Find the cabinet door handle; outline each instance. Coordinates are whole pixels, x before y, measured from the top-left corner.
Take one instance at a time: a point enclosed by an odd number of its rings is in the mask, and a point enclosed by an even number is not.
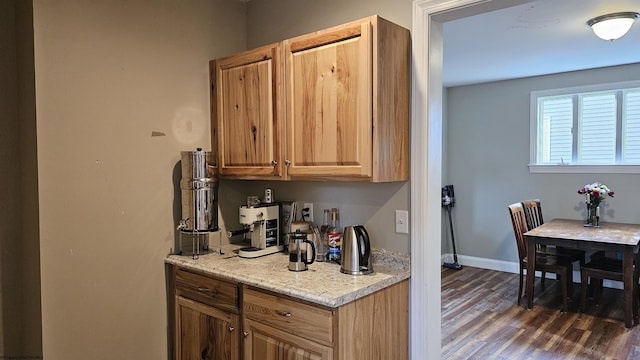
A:
[[[243,335],[245,338],[250,334],[248,332],[243,331]]]
[[[277,310],[275,311],[278,315],[286,317],[290,317],[292,313],[283,311]]]
[[[291,162],[290,160],[285,160],[285,162],[284,162],[286,166],[288,166],[292,163]]]
[[[276,166],[278,165],[278,162],[274,160],[272,160],[271,163],[271,165],[275,167]]]
[[[230,333],[234,331],[235,329],[236,328],[230,326],[229,325],[228,330]]]

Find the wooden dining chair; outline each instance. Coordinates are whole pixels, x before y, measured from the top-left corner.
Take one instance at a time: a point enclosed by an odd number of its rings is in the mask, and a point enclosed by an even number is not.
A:
[[[569,258],[543,253],[536,252],[535,266],[535,270],[545,274],[546,272],[555,273],[559,278],[561,285],[563,301],[563,311],[567,311],[568,307],[568,298],[570,295],[571,284],[573,283],[573,265]],[[519,256],[519,286],[517,302],[520,305],[524,287],[523,286],[524,270],[528,264],[527,253],[527,245],[523,234],[528,231],[524,210],[522,203],[515,203],[508,206],[511,218]]]
[[[543,224],[544,223],[541,204],[539,199],[522,200],[523,209],[528,230],[531,230]],[[539,245],[537,249],[538,252],[559,256],[567,257],[572,262],[579,262],[580,266],[585,265],[586,253],[584,250],[573,249],[562,247],[554,247]],[[604,252],[600,255],[604,256]]]
[[[582,288],[580,311],[584,312],[586,307],[587,295],[590,287],[593,294],[593,303],[598,305],[601,294],[603,285],[603,279],[613,280],[623,282],[623,270],[622,261],[618,259],[606,257],[594,259],[581,267],[581,290]],[[633,313],[634,319],[638,319],[638,308],[640,304],[640,291],[639,287],[640,273],[639,259],[638,254],[634,254],[634,260],[633,283]]]

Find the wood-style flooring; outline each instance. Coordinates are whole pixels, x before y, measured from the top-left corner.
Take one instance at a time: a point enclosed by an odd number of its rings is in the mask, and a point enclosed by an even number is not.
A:
[[[581,289],[579,284],[575,284],[568,312],[561,313],[561,295],[558,281],[547,278],[544,289],[536,277],[534,305],[532,310],[526,310],[526,297],[522,298],[521,305],[517,305],[518,278],[517,274],[474,268],[465,266],[462,270],[443,269],[441,273],[442,283],[442,359],[618,359],[623,360],[640,359],[640,324],[630,329],[625,328],[622,307],[622,290],[604,288],[598,305],[588,303],[584,314],[579,311]]]

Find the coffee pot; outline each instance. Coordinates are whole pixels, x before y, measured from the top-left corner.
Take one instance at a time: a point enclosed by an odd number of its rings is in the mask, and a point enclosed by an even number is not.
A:
[[[342,247],[341,272],[347,274],[356,275],[373,273],[371,250],[369,235],[366,230],[362,225],[346,226],[343,235]]]
[[[307,265],[311,264],[315,261],[316,253],[316,249],[313,241],[309,240],[306,232],[298,230],[294,233],[289,234],[289,243],[288,247],[289,255],[289,264],[288,269],[291,271],[304,271],[308,269]],[[309,257],[308,250],[310,248],[313,254]]]

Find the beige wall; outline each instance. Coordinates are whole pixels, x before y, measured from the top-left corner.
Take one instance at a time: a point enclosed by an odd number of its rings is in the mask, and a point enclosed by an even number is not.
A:
[[[39,182],[43,352],[46,359],[167,359],[166,296],[163,260],[174,248],[174,168],[180,157],[180,151],[209,147],[208,60],[245,49],[245,3],[231,0],[193,0],[189,1],[151,0],[58,1],[34,0],[34,20]],[[153,131],[165,136],[152,136]]]
[[[261,195],[264,187],[269,186],[275,189],[277,199],[304,201],[312,201],[314,205],[315,223],[322,222],[322,209],[336,207],[340,209],[342,225],[364,224],[371,236],[374,247],[405,252],[410,252],[410,243],[408,235],[395,233],[395,225],[394,218],[396,209],[409,210],[409,182],[382,184],[336,183],[292,181],[288,182],[256,182],[228,181],[222,183],[220,189],[228,189],[232,192],[245,195],[254,194]],[[255,0],[247,3],[247,43],[249,48],[255,47],[376,14],[405,27],[411,30],[412,12],[412,0],[328,0],[322,1],[300,0]],[[233,202],[221,203],[221,212],[227,223],[231,223],[237,215],[237,208],[242,202],[243,198],[235,198]]]

